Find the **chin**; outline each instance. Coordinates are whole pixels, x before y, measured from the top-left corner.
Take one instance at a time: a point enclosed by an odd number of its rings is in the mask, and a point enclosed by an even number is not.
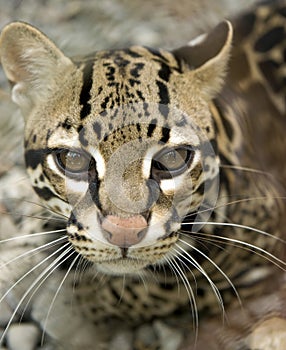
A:
[[[124,275],[137,275],[142,274],[142,273],[147,266],[151,264],[146,261],[141,261],[133,259],[125,258],[120,258],[122,259],[118,259],[104,262],[100,263],[96,263],[96,269],[100,272],[105,274],[117,276]]]

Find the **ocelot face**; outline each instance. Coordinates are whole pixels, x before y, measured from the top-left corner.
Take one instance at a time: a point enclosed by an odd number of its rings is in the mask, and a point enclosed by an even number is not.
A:
[[[99,269],[107,273],[131,273],[142,269],[151,264],[158,264],[174,254],[173,245],[177,241],[182,220],[189,213],[197,213],[215,204],[210,201],[215,199],[217,187],[218,160],[203,129],[191,122],[192,118],[181,111],[174,109],[167,112],[172,115],[172,125],[164,121],[156,104],[138,103],[110,110],[102,115],[92,116],[79,128],[69,127],[65,131],[62,127],[48,135],[48,127],[43,137],[47,139],[47,148],[38,153],[30,148],[30,138],[27,142],[26,162],[29,166],[37,153],[41,159],[34,169],[28,168],[36,190],[56,212],[60,211],[68,216],[67,232],[70,240],[77,251],[85,257],[95,263]],[[144,114],[144,109],[152,111],[152,119]],[[201,222],[203,216],[198,214],[193,219]],[[106,119],[112,120],[112,124],[106,125]],[[140,119],[133,116],[143,115]]]
[[[100,52],[79,61],[73,62],[62,54],[49,40],[36,30],[26,25],[17,33],[20,37],[24,35],[29,51],[15,42],[17,54],[24,50],[26,54],[18,55],[18,70],[9,63],[6,73],[14,85],[12,97],[20,106],[26,119],[25,144],[27,169],[36,192],[53,210],[67,216],[67,235],[74,248],[87,259],[95,263],[99,270],[110,274],[135,273],[152,264],[159,264],[176,254],[174,246],[179,236],[182,221],[187,214],[193,214],[191,221],[200,222],[211,212],[204,209],[213,207],[218,189],[217,178],[219,161],[212,147],[215,142],[215,132],[208,104],[220,87],[226,64],[231,40],[231,27],[224,22],[209,35],[196,41],[197,46],[193,45],[172,52],[136,47],[116,51]],[[188,52],[202,52],[201,60],[191,54],[191,62],[187,61]],[[33,56],[33,48],[36,55],[45,52],[45,56],[37,60]],[[208,57],[204,45],[213,46]],[[5,70],[5,56],[2,61]],[[42,85],[37,75],[41,75]]]

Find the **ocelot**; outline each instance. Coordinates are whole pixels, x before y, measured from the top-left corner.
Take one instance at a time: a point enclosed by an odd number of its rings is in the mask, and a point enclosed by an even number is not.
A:
[[[285,0],[265,2],[233,20],[221,22],[211,31],[172,51],[135,46],[124,49],[100,51],[83,57],[68,58],[40,31],[26,23],[14,22],[4,27],[0,39],[0,58],[5,73],[12,86],[12,100],[19,106],[25,122],[25,163],[33,187],[45,207],[60,221],[51,221],[52,230],[16,239],[0,246],[1,274],[0,278],[1,302],[7,299],[17,315],[28,300],[30,316],[64,349],[91,349],[108,348],[109,341],[116,332],[132,329],[132,349],[161,347],[155,339],[153,344],[142,345],[136,337],[136,328],[164,319],[171,328],[178,328],[191,345],[197,343],[197,349],[213,349],[251,349],[251,328],[255,322],[277,313],[282,301],[277,293],[284,269],[285,185],[286,168],[284,164],[286,119],[285,114],[286,49],[285,30],[286,4]],[[231,317],[222,332],[212,322],[220,313],[228,315],[228,309],[240,318]],[[266,304],[264,314],[260,307],[269,295],[276,299],[276,305]],[[199,329],[209,322],[214,333]],[[247,312],[242,316],[240,302]]]

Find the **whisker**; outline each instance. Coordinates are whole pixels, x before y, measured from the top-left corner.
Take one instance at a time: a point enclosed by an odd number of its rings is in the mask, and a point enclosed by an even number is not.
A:
[[[264,171],[260,169],[251,168],[238,165],[220,164],[219,167],[222,168],[235,170],[249,172],[257,174],[265,175],[266,176],[273,177],[273,175],[271,173]]]
[[[218,289],[214,283],[203,268],[202,267],[192,256],[181,247],[179,246],[181,245],[176,244],[176,246],[182,250],[186,255],[187,253],[187,257],[178,251],[176,250],[179,259],[181,256],[194,266],[197,270],[201,272],[204,277],[206,278],[214,292],[215,295],[222,310],[224,316],[225,312],[224,307],[223,300],[220,293]],[[182,261],[181,258],[180,261]]]
[[[49,207],[44,205],[44,204],[31,201],[27,200],[22,200],[27,203],[32,204],[41,208],[47,211],[51,212],[51,213],[63,218],[66,220],[68,219],[68,216],[67,216],[62,213],[56,211]]]
[[[22,303],[26,297],[43,276],[45,274],[49,271],[51,265],[49,265],[35,280],[24,294],[18,303],[17,307],[15,309],[12,314],[8,323],[0,339],[0,343],[1,345],[3,341],[12,322],[20,307]],[[42,265],[52,257],[58,253],[63,249],[70,245],[70,243],[69,242],[64,245],[51,254],[34,266],[28,271],[11,286],[4,294],[1,298],[0,300],[0,304],[9,293],[22,281],[30,274],[35,270]],[[73,249],[70,246],[69,249]]]
[[[179,241],[185,244],[193,250],[197,252],[213,265],[222,275],[226,280],[228,282],[230,286],[233,290],[238,300],[240,305],[242,306],[242,302],[238,292],[236,288],[230,279],[222,269],[208,256],[199,249],[184,240],[179,238]],[[218,288],[216,287],[214,283],[209,277],[207,273],[205,272],[205,276],[213,288],[213,286],[215,286],[215,290],[214,291],[216,295],[218,298],[218,300],[222,307],[222,308],[224,312],[223,300],[220,293]],[[180,245],[176,244],[179,248],[191,258],[191,260],[195,260],[187,251],[180,246]],[[199,263],[198,265],[205,271]]]
[[[286,242],[286,241],[265,231],[249,226],[241,224],[234,223],[218,222],[207,221],[203,222],[195,222],[195,224],[202,225],[211,225],[222,226],[226,226],[234,228],[246,229],[246,230],[258,233],[270,238],[274,239],[281,242],[285,244]],[[182,225],[188,225],[188,223],[184,223],[183,221]]]
[[[35,270],[52,257],[58,253],[63,249],[70,244],[69,242],[59,248],[54,252],[51,254],[34,266],[21,277],[4,293],[0,299],[0,304],[8,294],[25,278]]]
[[[44,244],[40,246],[27,251],[21,254],[6,262],[0,265],[0,269],[26,256],[34,253],[38,253],[46,248],[55,246],[56,245],[60,243],[61,243],[61,241],[66,239],[66,237],[64,236],[50,242]]]
[[[200,214],[218,209],[229,206],[241,203],[253,201],[265,200],[268,199],[268,196],[256,196],[258,197],[254,197],[242,198],[238,199],[225,203],[217,204],[216,206],[212,206],[208,208],[199,210],[198,209],[197,214]],[[272,196],[271,198],[274,200],[286,200],[286,197],[284,196]],[[191,217],[195,214],[193,213],[187,215],[186,218]],[[225,197],[220,197],[223,198]]]
[[[147,293],[149,292],[148,285],[148,284],[145,279],[145,276],[143,272],[139,271],[138,275],[143,285],[146,292]]]
[[[194,323],[195,335],[195,344],[197,341],[199,320],[198,313],[195,296],[192,288],[189,281],[184,272],[175,259],[168,259],[167,261],[173,268],[176,273],[181,279],[187,292],[191,306],[192,314],[192,318]]]
[[[0,210],[0,214],[2,215],[19,216],[27,218],[30,218],[42,220],[50,220],[48,217],[44,216],[37,215],[27,214],[20,213],[16,211],[13,211],[13,213],[8,212],[4,210]],[[52,220],[55,221],[63,223],[63,219],[54,217]]]
[[[67,257],[63,260],[61,262],[61,260],[68,252],[72,250],[72,247],[69,247],[68,249],[63,252],[46,268],[40,275],[37,281],[37,283],[40,282],[33,292],[30,296],[26,303],[26,305],[22,312],[22,318],[25,313],[26,310],[33,297],[38,290],[53,272],[65,261],[74,253],[76,253],[74,251]],[[43,277],[42,281],[39,280]],[[50,269],[50,271],[47,275],[47,273]]]
[[[78,255],[80,256],[80,258],[77,263],[74,273],[73,282],[73,289],[74,291],[76,284],[77,286],[77,281],[81,281],[82,276],[88,265],[88,263],[86,259],[84,259],[82,255]]]
[[[285,262],[269,252],[262,248],[254,245],[250,243],[242,241],[237,239],[221,236],[203,233],[204,232],[193,232],[190,234],[194,235],[198,235],[200,239],[211,240],[209,241],[219,242],[219,240],[227,241],[224,243],[233,246],[237,246],[237,243],[241,250],[242,249],[253,252],[259,256],[267,260],[276,266],[286,272],[286,268],[283,267],[284,266],[286,267],[286,262]]]
[[[170,268],[173,273],[173,276],[174,274],[176,280],[177,286],[178,296],[180,293],[180,282],[176,272],[176,269],[175,271],[172,264],[172,260],[168,257],[165,258],[165,259],[167,262]]]
[[[45,231],[37,233],[34,233],[23,235],[18,236],[5,239],[4,240],[0,240],[0,244],[5,243],[16,240],[21,239],[32,238],[40,236],[44,236],[45,235],[57,233],[64,232],[67,230],[65,229],[59,229],[57,230]]]
[[[53,298],[49,307],[45,321],[43,327],[42,337],[41,342],[41,346],[43,346],[44,342],[44,337],[46,330],[47,322],[53,307],[56,299],[64,283],[73,267],[80,256],[78,255],[76,255],[76,256],[70,265],[68,269],[58,287]],[[60,263],[54,267],[51,273],[50,274],[54,272],[54,270],[58,268],[61,264],[77,252],[73,251],[67,256],[66,256],[64,260],[60,261]]]

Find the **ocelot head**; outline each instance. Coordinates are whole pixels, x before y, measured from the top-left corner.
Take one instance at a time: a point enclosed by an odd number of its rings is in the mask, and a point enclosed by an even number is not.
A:
[[[12,99],[20,106],[25,122],[25,155],[27,170],[35,190],[48,207],[67,218],[67,235],[75,250],[94,263],[99,270],[111,274],[136,273],[151,265],[160,265],[177,253],[173,245],[178,241],[182,221],[189,214],[195,229],[210,211],[215,202],[218,190],[218,176],[219,158],[216,152],[216,133],[209,106],[210,102],[220,90],[224,79],[231,47],[232,29],[228,22],[220,23],[210,34],[200,36],[185,46],[173,51],[159,50],[136,46],[121,50],[101,51],[85,57],[72,59],[65,56],[51,41],[35,28],[23,23],[15,22],[5,28],[1,37],[1,62],[12,87]]]

